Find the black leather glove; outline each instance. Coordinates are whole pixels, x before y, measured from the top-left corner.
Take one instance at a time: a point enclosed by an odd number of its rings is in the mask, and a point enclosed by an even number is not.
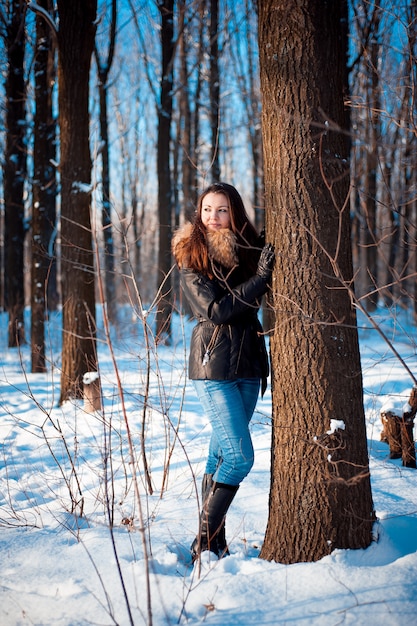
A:
[[[274,246],[269,243],[263,247],[259,260],[257,269],[256,274],[260,277],[266,282],[269,282],[271,278],[274,264],[275,262],[275,255]]]

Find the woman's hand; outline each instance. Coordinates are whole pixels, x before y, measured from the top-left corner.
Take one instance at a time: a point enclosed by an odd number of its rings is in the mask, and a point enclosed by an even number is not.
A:
[[[275,261],[275,255],[274,246],[269,243],[264,246],[261,253],[259,260],[257,269],[256,274],[263,279],[267,283],[270,281]]]

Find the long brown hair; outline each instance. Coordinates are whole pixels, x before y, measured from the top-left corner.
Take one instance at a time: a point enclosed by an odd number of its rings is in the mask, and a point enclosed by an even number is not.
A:
[[[203,200],[208,193],[222,193],[229,199],[231,230],[235,234],[237,242],[237,253],[239,261],[239,269],[243,278],[248,278],[255,273],[260,253],[260,245],[259,236],[255,228],[250,221],[239,192],[230,184],[222,182],[216,182],[207,187],[199,196],[192,231],[187,246],[189,268],[210,276],[212,272],[207,246],[206,229],[202,221],[201,214]]]

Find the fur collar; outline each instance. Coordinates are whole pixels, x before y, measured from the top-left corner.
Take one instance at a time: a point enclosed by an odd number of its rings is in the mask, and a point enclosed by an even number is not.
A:
[[[207,232],[207,246],[209,258],[230,270],[238,265],[237,242],[235,234],[230,229],[222,229],[220,230]],[[193,229],[192,223],[187,223],[177,230],[174,235],[172,241],[172,248],[175,259],[180,267],[187,267],[187,250],[189,242]]]
[[[211,259],[228,269],[231,269],[238,265],[238,258],[236,248],[237,243],[235,234],[230,229],[219,229],[221,230],[207,232],[208,254]]]

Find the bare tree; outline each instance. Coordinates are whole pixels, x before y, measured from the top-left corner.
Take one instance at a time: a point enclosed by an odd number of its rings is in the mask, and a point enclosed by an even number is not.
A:
[[[204,106],[202,95],[202,88],[205,71],[204,57],[207,49],[205,44],[206,22],[205,18],[207,5],[207,0],[199,0],[191,4],[183,0],[178,3],[178,80],[176,88],[178,107],[178,119],[176,139],[173,151],[178,151],[179,166],[181,185],[180,203],[176,215],[176,226],[181,216],[190,221],[194,213],[198,194],[199,158],[199,145],[201,138],[200,128],[201,110]]]
[[[261,554],[263,558],[286,563],[319,559],[336,548],[364,548],[370,544],[374,517],[370,483],[358,338],[353,303],[349,209],[349,164],[344,90],[346,85],[347,39],[342,28],[348,17],[345,1],[326,2],[326,10],[320,5],[309,1],[259,0],[259,40],[263,119],[267,236],[275,245],[278,257],[274,274],[272,301],[277,321],[271,339],[273,425],[271,486],[268,526]]]
[[[403,306],[408,306],[410,301],[415,313],[417,311],[416,288],[417,262],[417,179],[416,170],[417,148],[417,88],[416,84],[417,74],[416,64],[417,60],[417,7],[415,1],[410,0],[405,9],[406,35],[406,42],[403,57],[401,112],[399,125],[401,130],[399,135],[400,145],[398,151],[400,158],[399,175],[402,192],[398,205],[398,216],[397,220],[398,238],[401,245],[394,267],[394,274],[398,279],[399,284],[397,288]]]
[[[45,353],[45,320],[48,307],[50,303],[49,296],[52,293],[53,300],[52,305],[56,305],[56,275],[54,249],[56,222],[56,200],[57,188],[54,162],[56,157],[56,125],[53,114],[52,100],[53,86],[55,79],[55,55],[56,47],[52,30],[43,15],[38,14],[36,18],[36,43],[34,67],[35,96],[34,141],[33,159],[34,163],[32,220],[31,289],[31,364],[32,372],[46,372]],[[38,0],[39,7],[53,15],[52,0]]]
[[[381,35],[380,30],[382,10],[378,4],[372,6],[365,3],[362,8],[363,15],[356,14],[355,22],[361,37],[362,54],[360,68],[355,83],[355,91],[360,91],[363,105],[356,110],[355,124],[360,142],[356,149],[354,176],[354,197],[355,218],[357,225],[358,274],[356,280],[357,294],[362,298],[368,311],[375,311],[378,301],[378,237],[377,232],[378,210],[378,201],[377,197],[379,157],[381,130],[380,116],[381,108],[380,89]]]
[[[60,403],[71,397],[79,397],[82,393],[82,379],[85,372],[97,369],[94,284],[95,278],[90,219],[91,187],[91,162],[89,142],[89,72],[94,43],[97,0],[73,0],[70,4],[65,0],[58,0],[59,29],[58,34],[58,74],[59,96],[60,152],[61,197],[61,246],[63,333],[61,385]]]
[[[140,291],[143,298],[150,297],[144,291],[140,289],[143,277],[147,278],[147,272],[143,270],[141,261],[143,244],[145,209],[146,202],[144,195],[139,193],[142,187],[141,181],[146,180],[148,173],[148,164],[141,161],[141,141],[138,133],[134,132],[129,143],[128,123],[119,110],[117,114],[122,167],[120,175],[121,181],[120,207],[119,212],[122,243],[121,260],[122,273],[125,291],[130,302],[135,302],[137,298],[137,292]],[[137,90],[131,102],[134,116],[133,129],[138,128],[143,113],[140,102],[140,90]],[[155,291],[152,287],[152,281],[146,280],[144,282],[150,293]]]
[[[100,130],[101,140],[100,151],[102,162],[102,219],[104,246],[105,288],[106,300],[109,319],[114,322],[116,316],[116,295],[114,265],[114,247],[110,195],[110,176],[108,118],[108,79],[114,57],[116,37],[117,5],[117,0],[112,0],[109,42],[107,54],[105,60],[101,59],[97,40],[95,44],[94,50],[97,67],[100,111]]]
[[[409,181],[412,192],[410,200],[411,230],[410,236],[412,251],[411,283],[410,290],[413,306],[415,319],[417,319],[417,282],[415,278],[417,274],[417,170],[416,166],[417,156],[417,47],[417,5],[415,0],[410,0],[406,11],[408,26],[408,47],[407,64],[408,74],[409,116],[411,131],[408,135],[411,146],[410,151],[410,159],[408,164],[409,172]]]
[[[171,331],[170,319],[172,306],[170,294],[171,282],[170,276],[171,262],[172,208],[173,195],[170,162],[170,148],[173,101],[172,91],[173,85],[174,39],[174,0],[162,0],[158,4],[161,17],[161,50],[162,54],[161,69],[160,99],[158,109],[158,144],[157,149],[158,193],[159,236],[158,257],[158,268],[160,291],[156,323],[156,334],[158,338],[165,337],[170,337]]]
[[[184,215],[188,218],[192,216],[195,206],[195,189],[193,189],[195,161],[195,155],[192,151],[192,119],[190,97],[191,87],[189,81],[189,77],[190,73],[188,68],[189,56],[189,43],[191,37],[186,20],[187,4],[185,0],[179,0],[178,5],[179,8],[178,25],[179,36],[178,34],[179,78],[178,113],[179,117],[178,126],[178,138],[177,145],[180,153],[181,163],[182,197],[182,203]],[[179,222],[179,215],[176,215],[176,227]]]
[[[416,151],[415,96],[415,2],[411,1],[394,7],[390,2],[370,3],[356,2],[352,4],[354,20],[353,39],[356,51],[351,64],[351,91],[353,154],[351,207],[354,215],[354,232],[353,245],[356,292],[369,311],[373,311],[379,302],[390,305],[415,306],[416,243],[415,222],[415,155]]]
[[[24,217],[24,187],[27,173],[26,156],[26,88],[24,72],[25,42],[25,22],[26,4],[25,0],[8,0],[2,11],[2,15],[5,32],[7,60],[8,67],[5,86],[6,110],[6,141],[3,168],[3,177],[5,212],[5,290],[6,308],[9,314],[8,341],[9,347],[15,347],[25,342],[24,323],[24,243],[25,236]]]
[[[197,52],[195,65],[197,72],[196,71],[194,98],[194,108],[192,113],[191,130],[192,139],[191,140],[191,149],[196,166],[194,170],[193,186],[194,192],[194,208],[196,205],[198,194],[198,168],[200,164],[199,154],[200,150],[199,144],[200,138],[201,102],[203,78],[203,61],[205,52],[204,45],[204,27],[206,4],[206,0],[199,0],[197,10],[199,23],[198,32],[196,36],[197,46]],[[189,213],[188,218],[192,217]]]
[[[219,44],[218,40],[219,34],[218,11],[218,0],[210,0],[210,21],[209,26],[210,48],[210,75],[209,82],[210,104],[211,147],[211,176],[212,180],[216,181],[220,180],[219,142],[220,122],[220,105],[219,101],[220,97],[219,49]]]
[[[243,10],[239,4],[234,4],[232,19],[234,37],[229,46],[231,59],[236,75],[237,84],[242,98],[243,122],[247,131],[250,154],[250,163],[252,178],[252,203],[255,208],[255,224],[259,231],[264,227],[264,196],[262,150],[262,135],[260,131],[261,121],[261,103],[259,79],[257,35],[257,17],[251,9],[249,0],[245,0],[245,6],[244,17],[238,12]]]

